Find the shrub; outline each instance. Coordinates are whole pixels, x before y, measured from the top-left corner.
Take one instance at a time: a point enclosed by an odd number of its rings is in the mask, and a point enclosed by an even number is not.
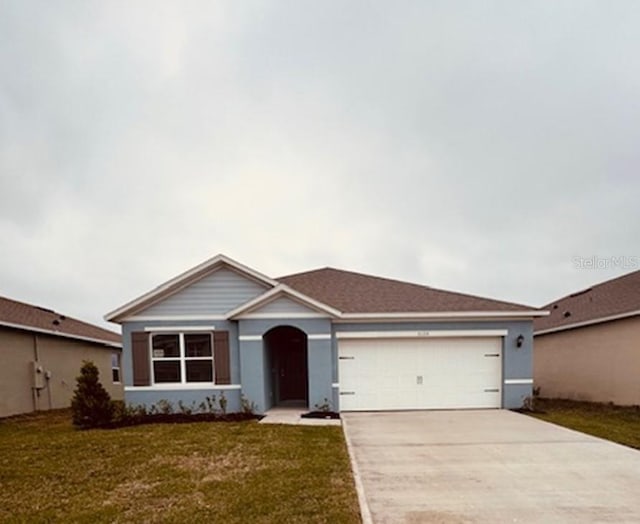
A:
[[[207,408],[209,413],[215,413],[216,409],[215,405],[216,403],[216,396],[212,394],[212,397],[207,396],[205,399],[207,404]]]
[[[174,413],[174,411],[173,406],[171,402],[165,399],[161,399],[157,402],[157,406],[160,413],[164,415],[169,415]]]
[[[196,412],[196,408],[195,401],[192,401],[191,405],[185,405],[182,400],[179,400],[178,403],[179,413],[185,415],[189,416]]]
[[[249,415],[253,415],[256,413],[257,409],[257,405],[253,402],[249,401],[249,399],[243,395],[241,395],[241,412],[244,414]]]
[[[80,374],[77,378],[77,385],[75,389],[71,404],[72,412],[72,420],[74,425],[84,429],[106,426],[112,422],[114,413],[114,405],[108,393],[99,381],[99,370],[92,361],[84,361]]]
[[[316,411],[323,412],[327,412],[327,413],[332,411],[330,401],[326,398],[325,397],[323,403],[318,403],[314,405]]]
[[[226,414],[227,405],[227,401],[226,397],[223,392],[221,392],[219,401],[220,409],[223,415]]]
[[[126,405],[124,401],[120,400],[112,400],[113,410],[112,421],[117,424],[128,419],[131,409]]]

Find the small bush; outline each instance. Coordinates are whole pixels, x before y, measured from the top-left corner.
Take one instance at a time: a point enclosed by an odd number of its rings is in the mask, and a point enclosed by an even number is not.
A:
[[[255,414],[257,410],[257,405],[253,402],[249,401],[249,399],[243,395],[241,395],[241,412],[247,415],[255,415]]]
[[[332,411],[332,409],[330,401],[326,398],[325,397],[323,403],[318,403],[314,405],[315,410],[321,412],[327,412],[327,413]]]
[[[178,400],[178,405],[179,413],[185,415],[192,415],[195,411],[196,413],[195,401],[194,401],[188,406],[184,404],[182,400]]]
[[[215,408],[216,402],[216,398],[215,394],[211,397],[207,396],[205,399],[207,404],[207,408],[209,413],[215,413],[216,411],[216,406]]]
[[[112,422],[115,408],[110,396],[99,381],[99,370],[92,361],[85,361],[77,378],[77,383],[71,405],[72,411],[72,420],[74,425],[83,429],[107,426]]]
[[[157,406],[160,413],[164,415],[169,415],[174,413],[173,405],[170,401],[163,399],[162,399],[157,402]]]
[[[226,397],[223,392],[221,392],[219,401],[220,409],[223,415],[227,414],[226,413],[227,405],[227,401]]]

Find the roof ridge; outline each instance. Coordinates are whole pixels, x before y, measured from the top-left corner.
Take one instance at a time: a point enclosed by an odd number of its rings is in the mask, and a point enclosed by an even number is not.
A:
[[[353,275],[370,278],[378,280],[383,280],[408,285],[413,285],[429,289],[436,289],[426,285],[399,279],[375,275],[368,273],[364,273],[356,271],[343,269],[329,266],[319,268],[286,275],[276,278],[278,281],[289,278],[328,270],[335,271],[342,273],[347,273]]]
[[[340,271],[339,269],[328,266],[324,266],[326,267],[322,267],[314,269],[303,271],[298,272],[280,276],[275,278],[275,280],[279,282],[283,279],[313,273],[329,269],[330,270],[335,270]]]
[[[425,288],[434,289],[429,286],[415,282],[411,282],[397,279],[398,278],[393,278],[376,275],[338,268],[330,266],[326,266],[320,268],[282,276],[277,278],[276,280],[284,279],[317,272],[328,270],[360,276],[399,283],[404,284],[414,285]]]

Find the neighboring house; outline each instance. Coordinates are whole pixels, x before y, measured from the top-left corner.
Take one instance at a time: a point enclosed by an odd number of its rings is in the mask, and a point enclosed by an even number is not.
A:
[[[623,405],[640,405],[640,271],[636,271],[570,295],[553,302],[544,308],[551,312],[549,317],[535,320],[534,378],[536,386],[540,386],[540,394],[544,397],[607,402]]]
[[[99,368],[101,382],[114,399],[123,399],[120,364],[121,354],[121,336],[115,333],[81,321],[62,315],[51,310],[0,297],[0,417],[41,410],[69,407],[80,369],[84,360],[92,360]]]
[[[241,394],[262,412],[276,405],[297,405],[311,409],[328,403],[333,410],[381,410],[520,407],[532,389],[532,318],[547,313],[527,306],[434,289],[419,285],[329,268],[273,279],[220,254],[106,315],[106,319],[122,325],[125,396],[127,403],[153,405],[161,399],[196,407],[208,397],[224,393],[230,410],[240,409]]]

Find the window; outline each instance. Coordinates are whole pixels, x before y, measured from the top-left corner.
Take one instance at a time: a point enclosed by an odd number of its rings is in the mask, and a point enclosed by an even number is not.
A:
[[[210,333],[180,333],[176,334],[153,334],[152,339],[152,362],[154,383],[172,383],[213,382],[213,364],[212,337]]]
[[[211,334],[184,334],[186,382],[213,382],[212,349],[211,338]]]
[[[154,378],[154,383],[162,383],[181,382],[180,339],[179,335],[162,334],[153,336],[152,354]]]
[[[113,383],[120,383],[121,379],[120,378],[120,353],[111,353],[111,357],[112,379]]]

